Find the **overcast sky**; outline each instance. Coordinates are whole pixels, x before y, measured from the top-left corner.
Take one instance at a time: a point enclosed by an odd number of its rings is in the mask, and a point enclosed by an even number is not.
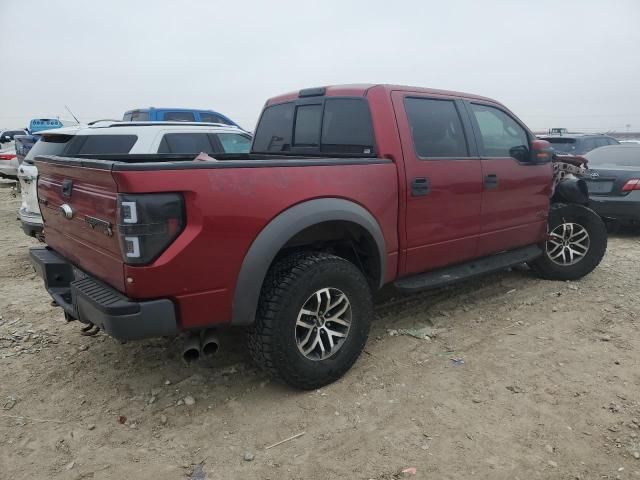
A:
[[[253,128],[266,98],[305,87],[344,83],[395,83],[464,91],[492,97],[506,104],[532,128],[565,127],[576,130],[640,129],[640,0],[517,0],[365,1],[333,0],[316,1],[114,0],[0,0],[0,127],[23,127],[31,117],[69,116],[63,108],[67,104],[83,122],[103,118],[120,118],[126,109],[152,106],[189,107],[219,110],[247,128]]]

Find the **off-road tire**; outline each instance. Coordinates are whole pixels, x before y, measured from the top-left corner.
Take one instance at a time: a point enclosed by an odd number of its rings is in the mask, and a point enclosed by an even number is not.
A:
[[[593,211],[585,206],[574,204],[554,204],[551,208],[549,219],[549,232],[559,225],[569,222],[577,224],[583,227],[589,235],[590,242],[588,251],[582,259],[573,265],[560,265],[550,260],[545,243],[541,245],[544,254],[528,264],[540,277],[552,280],[577,280],[593,271],[600,263],[606,251],[607,245],[607,229],[602,219]]]
[[[349,370],[361,353],[366,343],[373,314],[371,292],[368,282],[360,270],[351,262],[331,254],[320,252],[303,252],[284,257],[272,266],[265,279],[262,289],[255,323],[248,335],[249,350],[254,361],[273,376],[282,379],[291,386],[302,389],[316,389],[336,381]],[[298,348],[295,331],[298,314],[305,303],[312,294],[322,288],[337,288],[346,295],[351,306],[351,325],[343,344],[331,357],[321,360],[310,360],[303,355]]]

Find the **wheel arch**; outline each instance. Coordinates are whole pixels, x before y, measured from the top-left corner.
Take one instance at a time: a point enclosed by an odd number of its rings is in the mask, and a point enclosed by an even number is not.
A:
[[[237,326],[251,325],[254,321],[262,286],[267,273],[279,253],[289,245],[295,246],[295,240],[300,239],[302,245],[313,245],[312,238],[306,238],[316,227],[323,226],[350,225],[359,231],[366,233],[368,245],[375,260],[368,273],[372,284],[376,287],[382,286],[385,272],[385,242],[381,227],[373,216],[366,209],[354,202],[337,198],[323,198],[306,201],[291,207],[278,215],[266,225],[253,241],[243,260],[237,280],[233,298],[231,324]],[[362,265],[356,265],[362,269]]]

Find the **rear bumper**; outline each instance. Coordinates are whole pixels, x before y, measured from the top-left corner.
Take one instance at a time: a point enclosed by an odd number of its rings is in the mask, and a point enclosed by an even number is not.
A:
[[[589,207],[601,216],[625,222],[640,222],[640,191],[633,191],[624,197],[616,196],[601,196],[591,195]]]
[[[21,208],[18,213],[22,226],[22,228],[25,234],[32,237],[40,236],[43,231],[43,224],[41,215],[39,214],[28,212],[24,209]]]
[[[63,309],[67,315],[84,323],[91,323],[98,326],[112,337],[122,340],[130,340],[162,336],[169,336],[177,334],[177,325],[175,307],[170,299],[161,299],[139,302],[131,299],[74,267],[64,258],[48,247],[35,247],[30,249],[31,261],[37,273],[44,279],[45,287],[52,297]]]
[[[28,236],[36,238],[41,236],[43,232],[43,224],[38,224],[32,223],[21,220],[21,224],[23,232]]]

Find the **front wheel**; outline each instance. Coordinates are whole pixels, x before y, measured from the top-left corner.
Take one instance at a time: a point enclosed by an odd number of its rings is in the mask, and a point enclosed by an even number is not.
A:
[[[249,349],[256,363],[294,387],[304,389],[315,389],[331,383],[341,377],[354,363],[363,349],[367,339],[373,312],[370,289],[365,277],[355,265],[345,259],[326,253],[310,253],[306,252],[292,255],[279,260],[270,270],[263,284],[255,325],[249,334]]]
[[[607,233],[605,224],[599,216],[589,208],[575,204],[559,204],[552,206],[549,219],[548,238],[544,245],[543,255],[529,263],[534,271],[543,278],[555,280],[576,280],[588,274],[596,268],[604,256],[607,246]]]

